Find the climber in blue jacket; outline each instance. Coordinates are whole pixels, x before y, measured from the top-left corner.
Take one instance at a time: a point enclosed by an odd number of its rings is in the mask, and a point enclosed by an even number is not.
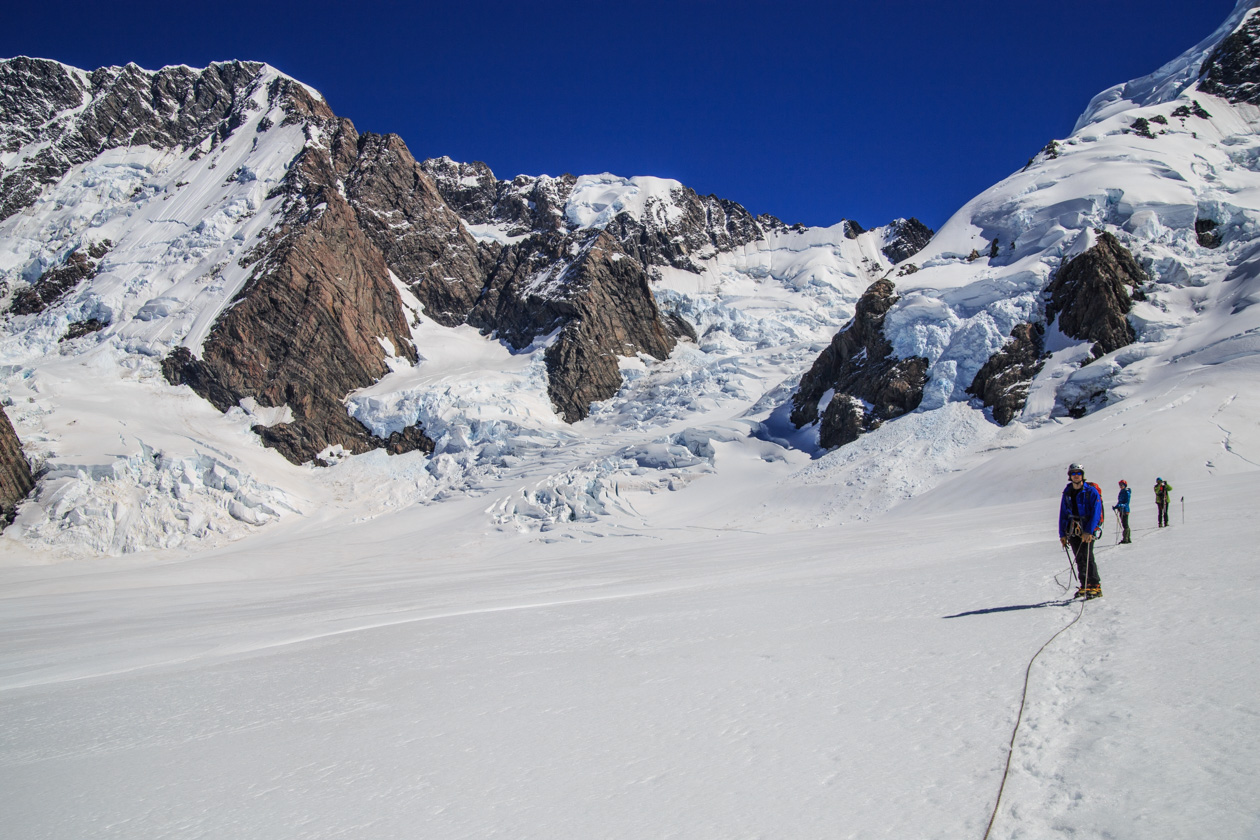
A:
[[[1063,491],[1059,517],[1059,533],[1061,544],[1065,546],[1071,545],[1080,585],[1076,597],[1094,598],[1101,595],[1101,586],[1093,551],[1094,533],[1102,523],[1103,511],[1101,495],[1093,484],[1085,482],[1083,466],[1074,462],[1068,469],[1069,482]]]
[[[1122,479],[1119,482],[1119,490],[1117,502],[1112,509],[1117,512],[1123,531],[1123,535],[1120,544],[1131,544],[1131,533],[1129,523],[1131,492],[1126,481]]]

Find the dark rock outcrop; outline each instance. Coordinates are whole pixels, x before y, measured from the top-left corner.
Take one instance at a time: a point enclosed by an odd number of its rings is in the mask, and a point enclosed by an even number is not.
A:
[[[883,332],[884,317],[897,299],[892,281],[881,279],[870,286],[858,301],[852,321],[836,335],[803,378],[793,399],[792,422],[799,428],[819,420],[819,402],[829,390],[834,394],[822,414],[819,432],[820,444],[827,448],[842,446],[889,420],[914,410],[921,403],[929,362],[923,357],[896,359]]]
[[[372,231],[380,233],[373,206],[359,214],[339,187],[359,160],[359,136],[348,121],[338,120],[321,100],[313,98],[299,85],[279,89],[288,118],[322,130],[331,138],[327,145],[309,142],[292,163],[282,188],[285,199],[284,222],[250,257],[255,262],[248,281],[213,326],[198,359],[181,347],[164,360],[163,373],[174,384],[186,384],[224,412],[250,397],[265,407],[288,406],[294,418],[290,422],[254,428],[266,445],[276,448],[295,464],[314,460],[325,448],[339,446],[353,454],[381,447],[391,451],[432,451],[433,443],[416,428],[381,439],[349,415],[343,402],[349,392],[370,385],[389,372],[382,340],[392,346],[397,355],[414,363],[418,358],[410,337],[410,327],[381,249],[360,223],[361,215],[374,218]]]
[[[0,531],[12,522],[16,513],[17,505],[29,495],[35,483],[29,464],[22,450],[20,442],[5,412],[0,408]]]
[[[99,319],[93,318],[82,321],[73,322],[68,325],[67,331],[60,341],[70,341],[93,333],[102,331],[109,324]]]
[[[1132,306],[1130,291],[1148,280],[1147,276],[1127,249],[1111,233],[1101,232],[1095,245],[1062,266],[1047,289],[1047,322],[1053,324],[1057,318],[1060,331],[1075,339],[1094,342],[1093,354],[1097,357],[1134,342],[1135,334],[1126,317]]]
[[[107,253],[111,243],[106,240],[90,246],[86,253],[82,250],[76,250],[69,255],[64,264],[47,270],[31,285],[16,292],[8,310],[17,315],[36,314],[53,305],[84,281],[96,276],[101,258]]]
[[[1223,239],[1218,229],[1219,225],[1216,221],[1209,219],[1197,219],[1195,224],[1197,240],[1200,245],[1206,248],[1212,249],[1219,248],[1223,243]]]
[[[508,237],[525,236],[536,233],[563,232],[567,227],[564,211],[577,179],[572,175],[532,177],[521,175],[510,181],[499,181],[485,163],[462,163],[443,157],[425,160],[421,165],[451,208],[464,220],[473,225],[492,224],[501,226]]]
[[[487,331],[492,330],[513,349],[523,350],[541,336],[558,333],[546,353],[549,394],[558,414],[570,423],[588,416],[591,403],[613,396],[622,384],[618,358],[643,352],[661,360],[670,353],[683,326],[662,316],[652,295],[646,271],[639,262],[625,254],[616,238],[606,231],[586,231],[568,236],[537,236],[503,250],[488,279],[483,296],[468,318],[468,323]]]
[[[1044,325],[1022,322],[1012,330],[1009,342],[998,352],[993,355],[977,373],[966,392],[982,400],[983,404],[992,410],[994,420],[1000,425],[1006,426],[1022,411],[1026,402],[1031,382],[1044,366],[1045,357]]]
[[[935,232],[912,216],[910,219],[897,219],[889,225],[890,237],[882,251],[889,260],[895,264],[907,259],[922,250],[932,239]]]
[[[661,220],[666,215],[662,207],[658,217],[641,220],[626,214],[615,215],[606,228],[620,243],[625,252],[646,266],[665,265],[697,272],[695,258],[729,251],[764,237],[769,230],[784,227],[775,218],[766,216],[755,218],[739,204],[710,195],[703,197],[684,187],[673,194],[674,205],[682,212],[678,219]],[[649,212],[655,209],[649,204]]]
[[[1260,16],[1253,15],[1233,33],[1222,41],[1205,60],[1200,69],[1199,90],[1235,103],[1260,104]]]

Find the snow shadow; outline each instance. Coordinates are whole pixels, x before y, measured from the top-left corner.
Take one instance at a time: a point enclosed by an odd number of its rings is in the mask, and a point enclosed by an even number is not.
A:
[[[1074,599],[1060,599],[1034,604],[1005,606],[969,611],[941,617],[947,619],[1007,612],[1058,606],[1065,606],[1073,603]]]

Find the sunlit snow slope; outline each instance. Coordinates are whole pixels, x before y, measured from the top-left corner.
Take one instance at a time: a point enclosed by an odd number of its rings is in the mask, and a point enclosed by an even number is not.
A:
[[[346,456],[328,467],[296,466],[260,445],[250,426],[278,420],[248,404],[224,414],[159,373],[170,346],[199,338],[242,281],[239,260],[271,223],[270,186],[307,139],[282,127],[238,132],[197,159],[139,148],[110,152],[73,171],[0,227],[0,268],[10,294],[74,248],[110,239],[100,272],[60,305],[0,326],[4,405],[42,476],[0,544],[0,826],[13,838],[608,838],[1109,838],[1260,838],[1260,732],[1255,501],[1260,473],[1260,110],[1197,89],[1198,68],[1217,43],[1255,15],[1246,1],[1217,34],[1152,76],[1100,95],[1072,134],[960,209],[924,251],[895,267],[882,252],[886,231],[778,228],[739,249],[695,255],[698,271],[658,269],[652,287],[660,306],[696,328],[667,359],[622,358],[623,389],[575,425],[560,421],[546,395],[545,336],[521,352],[470,327],[440,327],[406,291],[419,363],[393,356],[390,375],[346,397],[346,410],[380,431],[420,421],[437,446],[433,454]],[[1044,318],[1046,283],[1105,231],[1124,243],[1151,275],[1130,318],[1137,341],[1101,357],[1053,329],[1022,415],[1001,427],[963,392],[1016,323]],[[924,404],[831,453],[787,419],[795,386],[872,281],[890,274],[900,296],[884,323],[896,353],[930,360]],[[1073,460],[1103,487],[1108,519],[1098,555],[1105,597],[1079,602],[1056,528],[1059,489]],[[588,176],[557,216],[571,225],[609,225],[621,211],[669,223],[673,181]],[[1111,507],[1119,478],[1134,486],[1134,543],[1119,546]],[[1158,474],[1175,487],[1171,528],[1156,529],[1150,485]],[[111,329],[62,341],[69,323],[108,313]],[[518,232],[469,222],[478,238],[502,243]]]

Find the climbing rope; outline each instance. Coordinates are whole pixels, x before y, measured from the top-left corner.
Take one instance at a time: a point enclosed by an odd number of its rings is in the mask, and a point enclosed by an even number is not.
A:
[[[1015,742],[1025,708],[1031,669],[1036,660],[1043,651],[1061,634],[1076,623],[1083,615],[1085,600],[1082,600],[1080,610],[1075,618],[1049,638],[1038,650],[1033,656],[1029,662],[1025,672],[1019,708],[1008,748],[1008,753],[995,805],[982,840],[988,840],[999,810],[1005,784],[1009,775]]]
[[[1086,601],[1082,600],[1078,614],[1073,620],[1053,634],[1035,653],[1026,667],[1018,712],[1008,747],[1008,753],[996,800],[983,840],[988,840],[998,812],[1013,757],[1014,746],[1026,704],[1029,683],[1032,666],[1043,651],[1060,635],[1079,621],[1083,614]],[[1065,545],[1064,547],[1068,560],[1068,570],[1070,574],[1070,581],[1076,581],[1075,561]],[[1057,574],[1054,579],[1066,593],[1068,587],[1060,583]],[[1105,550],[1112,547],[1106,546],[1099,550]]]

